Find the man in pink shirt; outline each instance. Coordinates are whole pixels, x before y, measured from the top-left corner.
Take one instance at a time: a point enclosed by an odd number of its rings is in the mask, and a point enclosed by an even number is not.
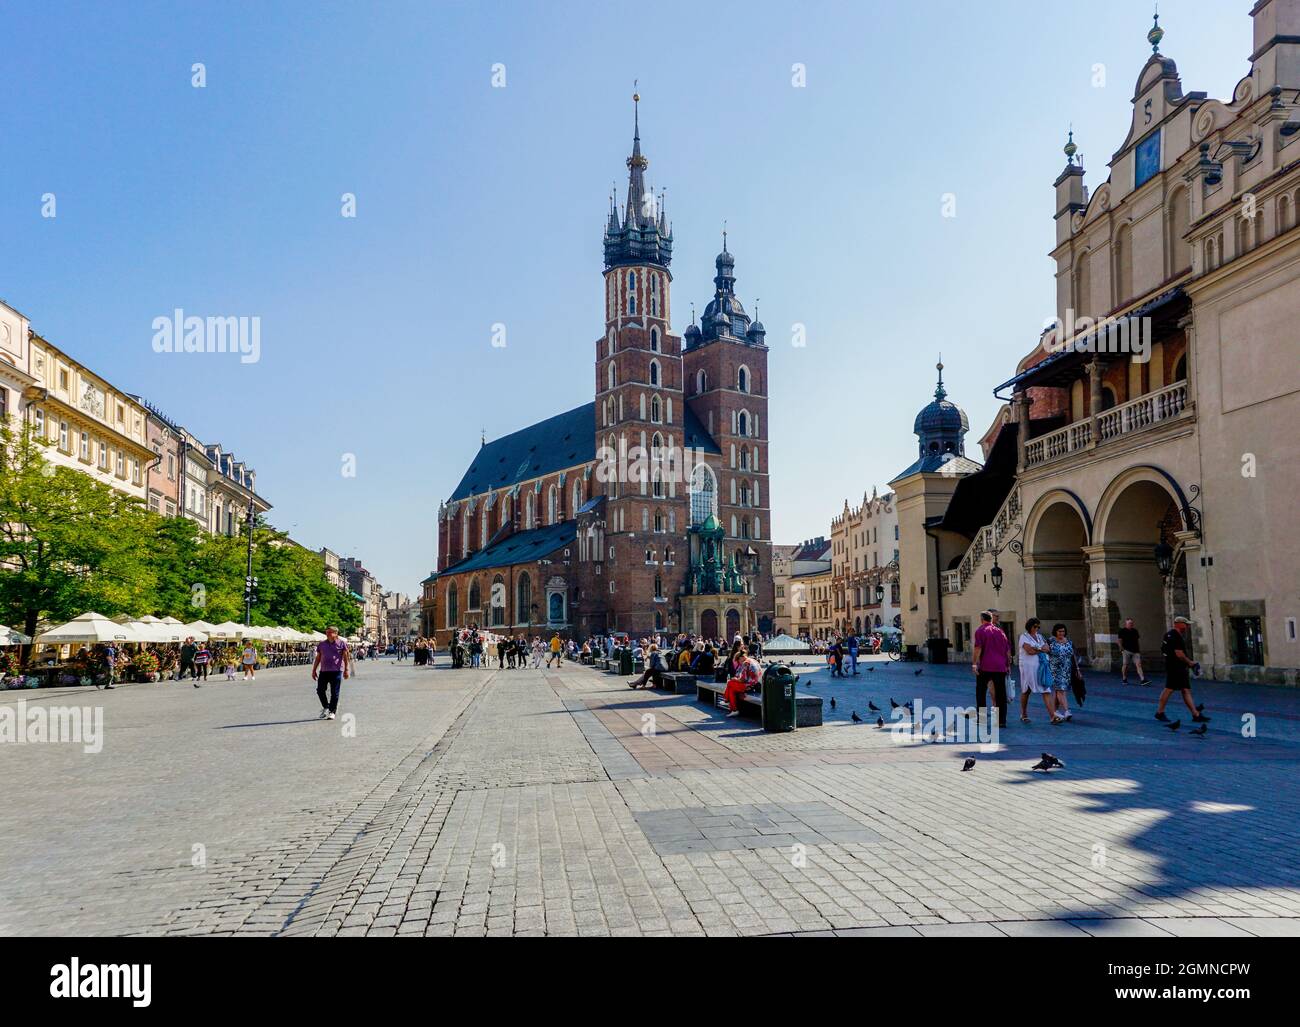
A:
[[[976,676],[976,714],[981,715],[986,705],[989,684],[992,683],[998,710],[1000,728],[1007,728],[1007,703],[1006,680],[1009,668],[1010,644],[1008,637],[996,623],[998,613],[984,610],[981,614],[981,625],[974,634],[972,668]]]

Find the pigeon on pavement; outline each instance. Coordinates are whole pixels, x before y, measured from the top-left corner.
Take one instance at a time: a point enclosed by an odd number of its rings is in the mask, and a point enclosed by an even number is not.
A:
[[[1049,771],[1058,768],[1064,768],[1065,764],[1052,754],[1044,752],[1041,755],[1041,761],[1032,767],[1033,770]]]
[[[856,711],[852,711],[851,718],[853,723],[861,723],[863,718],[860,718]]]
[[[880,708],[875,705],[873,701],[869,701],[868,706],[870,711],[875,712],[879,712]]]
[[[968,757],[964,762],[962,769],[962,772],[968,772],[974,769],[977,760]]]

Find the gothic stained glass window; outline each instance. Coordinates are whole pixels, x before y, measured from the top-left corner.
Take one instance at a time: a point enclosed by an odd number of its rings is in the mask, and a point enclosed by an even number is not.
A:
[[[708,467],[702,465],[695,468],[691,476],[690,494],[691,523],[695,526],[702,524],[711,514],[716,513],[716,490],[713,476]]]
[[[1139,188],[1156,176],[1160,171],[1161,149],[1161,130],[1157,129],[1137,146],[1135,156],[1135,189]]]

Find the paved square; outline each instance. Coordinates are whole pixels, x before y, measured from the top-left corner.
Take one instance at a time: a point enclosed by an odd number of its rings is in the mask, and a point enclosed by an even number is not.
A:
[[[104,710],[104,746],[97,754],[74,744],[0,744],[6,808],[0,843],[0,933],[336,935],[645,935],[832,934],[844,936],[1267,936],[1300,935],[1300,697],[1292,690],[1202,683],[1197,689],[1213,719],[1205,739],[1169,732],[1150,718],[1154,692],[1093,676],[1087,703],[1069,726],[1013,725],[990,751],[851,721],[895,700],[923,709],[964,706],[973,692],[960,668],[867,664],[858,678],[831,681],[816,665],[801,666],[801,688],[827,697],[825,727],[772,736],[684,696],[629,690],[624,679],[579,666],[519,671],[432,669],[371,660],[345,685],[338,722],[319,721],[313,689],[302,668],[263,673],[255,683],[130,685],[109,693],[82,689],[0,694],[0,707],[89,705]],[[1046,775],[1029,769],[1044,749],[1061,756],[1067,769]]]

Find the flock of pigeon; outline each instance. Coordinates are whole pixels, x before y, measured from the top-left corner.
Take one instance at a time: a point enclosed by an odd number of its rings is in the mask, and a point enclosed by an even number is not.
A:
[[[1051,753],[1043,752],[1040,761],[1030,768],[1034,771],[1049,772],[1056,769],[1064,769],[1065,763]],[[877,713],[876,722],[877,729],[883,729],[886,723],[879,708],[870,699],[867,706],[871,712]],[[903,710],[910,717],[914,717],[913,708],[910,703],[899,704],[891,696],[890,701],[891,710]],[[1208,725],[1203,721],[1199,727],[1190,731],[1190,735],[1202,738],[1207,735]],[[967,757],[960,771],[967,772],[974,770],[977,762],[975,758]],[[1181,719],[1161,724],[1169,731],[1176,732],[1181,728]],[[851,713],[851,723],[860,724],[865,721],[854,709]],[[1204,717],[1204,703],[1196,707],[1198,717]],[[837,709],[837,700],[833,695],[830,699],[831,710]],[[923,675],[924,668],[914,670],[914,677]],[[937,741],[937,732],[932,731],[930,741]],[[875,667],[867,666],[868,673],[875,673]]]

